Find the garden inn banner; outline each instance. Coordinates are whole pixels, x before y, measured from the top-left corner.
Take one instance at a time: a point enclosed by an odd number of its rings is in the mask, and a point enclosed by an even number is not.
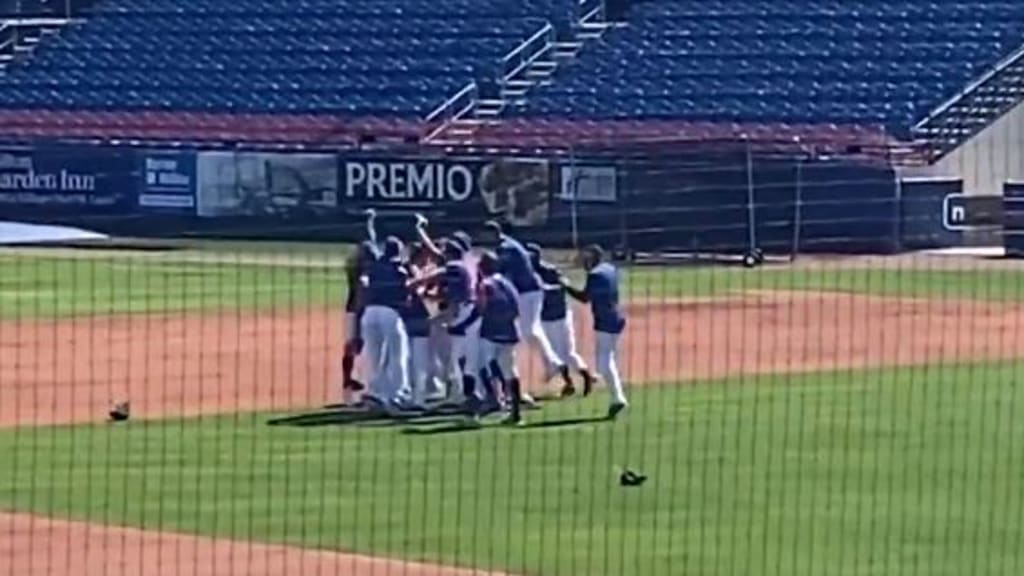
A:
[[[0,148],[0,204],[75,209],[83,212],[130,210],[133,204],[134,190],[134,156],[132,152],[98,148],[79,148],[73,149],[55,148],[33,149]]]

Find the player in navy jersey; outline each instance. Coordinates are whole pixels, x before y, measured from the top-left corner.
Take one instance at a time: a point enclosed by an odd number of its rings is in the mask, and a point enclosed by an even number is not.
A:
[[[369,390],[364,397],[390,413],[399,391],[409,389],[408,377],[409,341],[402,315],[408,305],[409,298],[408,273],[402,261],[403,244],[398,238],[389,237],[385,242],[381,257],[370,266],[363,280],[365,298],[361,326],[370,377],[368,382]]]
[[[490,236],[497,240],[496,256],[500,273],[510,281],[517,291],[520,311],[519,322],[522,337],[532,344],[541,355],[545,368],[545,382],[558,375],[562,377],[564,389],[571,389],[573,385],[568,367],[565,361],[556,354],[546,336],[541,325],[541,312],[543,304],[543,285],[534,268],[529,254],[524,246],[516,239],[505,233],[500,223],[494,221],[490,221],[485,224]]]
[[[451,345],[451,356],[456,364],[454,371],[462,385],[461,390],[449,391],[449,402],[464,405],[471,410],[475,405],[479,394],[487,390],[477,390],[477,384],[483,380],[479,338],[480,320],[476,304],[476,272],[469,264],[466,252],[467,239],[455,237],[445,240],[439,248],[430,238],[426,231],[427,219],[417,214],[417,231],[424,246],[433,246],[432,251],[441,254],[445,263],[441,269],[432,274],[415,280],[413,286],[437,284],[444,310],[443,315]]]
[[[610,388],[611,400],[608,412],[609,418],[613,419],[628,405],[617,364],[617,350],[626,322],[619,306],[619,286],[618,271],[611,263],[606,261],[604,251],[600,246],[592,245],[581,251],[581,261],[587,272],[586,284],[582,290],[573,287],[567,280],[563,279],[563,284],[570,295],[579,301],[590,305],[596,339],[596,360],[597,370]]]
[[[363,348],[360,326],[364,297],[363,286],[360,280],[379,256],[379,250],[376,244],[376,232],[374,223],[377,214],[372,209],[366,211],[368,239],[359,244],[354,255],[346,261],[345,271],[347,290],[345,305],[345,342],[342,361],[342,404],[355,404],[357,394],[365,388],[364,384],[354,377],[355,363]]]
[[[516,364],[516,347],[520,341],[519,312],[519,299],[515,288],[509,280],[499,273],[497,257],[492,252],[484,252],[481,256],[478,264],[481,275],[478,305],[481,318],[480,335],[482,342],[483,355],[489,375],[500,382],[510,405],[510,413],[505,423],[515,425],[522,423],[521,410],[522,391]]]
[[[407,305],[401,314],[409,340],[410,357],[408,366],[409,374],[408,384],[410,388],[399,390],[398,397],[401,407],[416,410],[424,410],[427,402],[437,400],[439,396],[443,396],[443,391],[437,389],[433,377],[431,343],[430,339],[431,317],[426,300],[428,290],[426,286],[414,287],[410,282]],[[406,269],[410,278],[416,278],[429,272],[433,266],[431,254],[420,242],[413,242],[408,245],[409,257]]]
[[[576,344],[575,327],[572,310],[567,302],[562,273],[552,264],[542,259],[542,249],[537,243],[530,243],[525,246],[531,257],[532,263],[543,285],[544,293],[541,315],[541,326],[557,356],[566,361],[569,367],[581,375],[583,382],[583,393],[586,397],[591,392],[594,382],[594,377],[584,361],[577,351]],[[570,396],[576,392],[574,387],[570,382],[562,389],[562,396]]]

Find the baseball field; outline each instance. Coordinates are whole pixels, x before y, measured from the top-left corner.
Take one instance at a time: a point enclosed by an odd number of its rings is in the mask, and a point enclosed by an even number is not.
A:
[[[429,574],[620,575],[1022,574],[1024,560],[1024,268],[1011,262],[920,256],[814,259],[750,270],[726,267],[635,267],[624,272],[629,321],[621,361],[632,405],[622,419],[605,422],[605,390],[585,399],[549,400],[527,415],[526,427],[468,429],[446,415],[390,420],[370,419],[326,406],[337,401],[342,341],[343,253],[332,247],[214,245],[166,252],[40,249],[6,252],[0,259],[0,574],[209,574],[425,575]],[[104,421],[113,401],[131,400],[133,418],[118,425]],[[585,357],[593,355],[587,312],[575,314]],[[623,468],[648,477],[640,487],[620,486]],[[538,395],[545,395],[536,363],[522,366]]]

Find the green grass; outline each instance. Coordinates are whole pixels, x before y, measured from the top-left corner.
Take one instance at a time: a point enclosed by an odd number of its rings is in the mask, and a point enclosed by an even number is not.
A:
[[[322,305],[341,301],[343,296],[342,249],[330,253],[290,252],[285,250],[257,252],[202,250],[152,254],[85,253],[78,257],[68,257],[66,253],[23,253],[0,256],[0,317],[24,318],[100,314]],[[1024,300],[1024,270],[806,269],[768,267],[756,270],[716,267],[660,268],[640,267],[626,270],[622,288],[629,299],[653,299],[713,296],[752,290],[841,291],[872,294],[1013,301]]]
[[[665,575],[1021,574],[1024,569],[1024,395],[1021,362],[752,378],[634,391],[632,412],[621,421],[435,434],[445,423],[390,426],[269,427],[266,416],[245,415],[194,420],[0,431],[0,507],[105,522],[420,559],[545,575]],[[604,396],[551,404],[529,417],[534,425],[602,414]],[[618,487],[617,468],[626,464],[651,476],[643,488]]]
[[[635,268],[630,270],[624,280],[625,291],[633,297],[649,298],[711,296],[748,290],[837,291],[879,295],[973,299],[1007,301],[1012,300],[1024,300],[1024,270],[939,270],[871,268],[859,269],[845,269],[827,268],[811,269],[767,267],[753,270],[716,267],[694,268]]]
[[[266,265],[226,262],[182,262],[119,257],[78,259],[44,257],[0,256],[0,317],[26,318],[80,315],[302,306],[341,302],[343,286],[341,269],[314,265],[306,266]]]

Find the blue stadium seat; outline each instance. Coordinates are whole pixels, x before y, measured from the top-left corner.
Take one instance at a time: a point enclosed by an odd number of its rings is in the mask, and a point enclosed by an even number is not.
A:
[[[575,0],[236,0],[106,0],[88,10],[85,19],[43,43],[29,59],[14,63],[0,78],[0,108],[15,109],[35,108],[95,111],[178,111],[245,113],[330,114],[420,119],[471,82],[494,82],[503,71],[501,58],[552,22],[567,24],[577,9]]]
[[[610,30],[598,45],[586,48],[575,62],[559,70],[550,85],[539,87],[519,114],[527,118],[550,117],[604,120],[628,119],[760,122],[880,123],[891,127],[906,128],[1024,42],[1024,3],[1008,1],[894,0],[883,2],[850,2],[842,0],[656,0],[635,3],[627,13],[628,28]]]

